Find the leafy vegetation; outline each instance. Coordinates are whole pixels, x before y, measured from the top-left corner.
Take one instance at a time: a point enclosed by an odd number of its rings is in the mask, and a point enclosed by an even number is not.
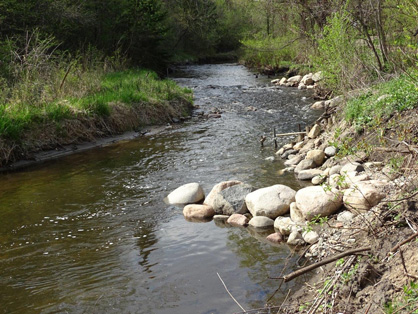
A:
[[[389,302],[385,305],[385,313],[389,314],[398,313],[418,313],[418,307],[417,309],[418,299],[418,284],[412,281],[407,285],[403,286],[403,293],[401,297],[396,300]]]
[[[369,126],[375,126],[379,125],[384,121],[391,117],[394,113],[418,107],[418,89],[413,81],[409,77],[403,76],[402,77],[386,82],[379,84],[372,89],[374,90],[365,93],[348,101],[345,111],[346,119],[360,127]]]

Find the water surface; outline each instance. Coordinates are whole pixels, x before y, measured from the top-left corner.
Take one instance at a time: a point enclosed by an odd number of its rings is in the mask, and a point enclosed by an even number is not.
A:
[[[299,184],[291,174],[281,178],[277,173],[284,165],[279,161],[265,161],[267,157],[275,155],[271,140],[261,149],[258,142],[261,135],[270,135],[274,126],[278,132],[296,131],[299,123],[303,127],[314,120],[318,114],[308,109],[312,101],[308,92],[270,87],[268,78],[258,77],[244,67],[233,64],[182,67],[175,75],[178,83],[193,89],[196,103],[206,112],[215,107],[223,111],[222,118],[191,121],[155,136],[142,138],[70,156],[22,171],[0,175],[0,313],[177,313],[186,314],[233,313],[241,310],[227,294],[217,275],[219,273],[233,295],[246,309],[262,307],[279,285],[278,281],[267,279],[269,275],[278,277],[287,262],[289,272],[297,257],[285,261],[291,252],[286,245],[275,247],[263,241],[265,236],[243,229],[220,226],[213,223],[188,223],[183,217],[181,208],[166,205],[162,199],[171,191],[185,183],[200,182],[207,194],[213,185],[221,181],[235,179],[243,181],[259,188],[280,183],[299,189]],[[289,288],[298,289],[298,280],[282,287],[271,302],[279,305]],[[247,111],[248,106],[256,107],[257,111]]]

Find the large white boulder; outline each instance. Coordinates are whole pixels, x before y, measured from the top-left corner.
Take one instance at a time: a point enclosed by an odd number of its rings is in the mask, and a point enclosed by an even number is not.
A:
[[[335,189],[329,191],[325,191],[323,187],[319,186],[311,186],[299,190],[296,194],[295,198],[296,200],[296,204],[303,216],[306,220],[310,220],[314,217],[318,215],[323,217],[334,213],[342,206],[343,202],[343,196],[341,192]]]
[[[304,85],[311,85],[315,83],[315,82],[312,78],[313,75],[314,74],[310,73],[304,76],[303,77],[301,81]]]
[[[383,191],[384,186],[386,186],[387,182],[380,181],[374,180],[364,181],[358,182],[353,186],[345,191],[343,200],[346,207],[355,212],[363,212],[368,210],[379,203],[386,195]]]
[[[169,204],[190,204],[197,203],[203,200],[205,196],[202,188],[199,183],[190,183],[179,187],[173,191],[167,196],[166,201]]]
[[[292,83],[300,83],[301,79],[302,81],[302,76],[300,75],[295,75],[297,76],[290,77],[287,81],[287,82]]]
[[[260,189],[248,194],[245,199],[246,204],[248,209],[253,216],[265,216],[273,219],[288,212],[290,204],[295,200],[296,191],[284,185],[278,185],[272,186]]]

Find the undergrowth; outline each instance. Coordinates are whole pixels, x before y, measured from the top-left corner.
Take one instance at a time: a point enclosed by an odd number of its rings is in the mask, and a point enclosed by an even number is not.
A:
[[[418,107],[418,89],[414,83],[408,77],[400,77],[378,85],[373,89],[363,94],[348,101],[345,110],[345,116],[347,120],[353,123],[358,130],[366,127],[375,127],[380,125],[385,122],[396,113],[411,109]]]

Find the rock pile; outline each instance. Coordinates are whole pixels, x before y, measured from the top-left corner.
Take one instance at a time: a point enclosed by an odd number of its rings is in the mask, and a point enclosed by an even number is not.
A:
[[[281,86],[292,87],[296,87],[301,90],[304,89],[312,89],[316,87],[316,83],[322,80],[323,76],[322,77],[322,72],[318,72],[316,73],[310,73],[303,76],[302,75],[298,75],[288,78],[284,77],[280,79],[276,79],[271,81],[272,84]]]

